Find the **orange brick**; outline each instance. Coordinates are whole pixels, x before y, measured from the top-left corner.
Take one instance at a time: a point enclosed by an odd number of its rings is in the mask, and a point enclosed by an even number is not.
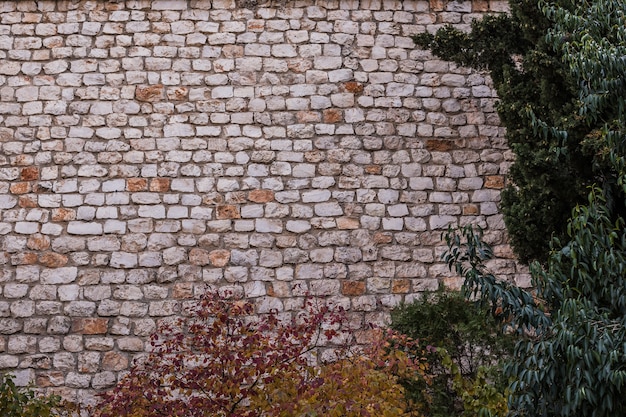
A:
[[[342,230],[351,229],[358,229],[360,225],[360,223],[358,219],[346,217],[341,217],[336,219],[336,221],[338,229],[344,229]]]
[[[170,185],[170,179],[166,178],[155,178],[150,181],[150,191],[157,192],[165,192],[169,191]]]
[[[355,81],[349,81],[344,84],[344,87],[346,91],[357,94],[363,92],[364,88],[363,84]]]
[[[32,252],[24,252],[15,254],[11,257],[11,261],[13,265],[32,265],[36,263],[37,261],[37,254]]]
[[[52,221],[59,222],[74,220],[76,218],[76,214],[75,210],[71,209],[61,208],[57,208],[59,209],[53,209],[52,212]]]
[[[319,112],[309,111],[299,111],[296,115],[297,121],[300,123],[307,123],[320,122],[321,120],[321,115]]]
[[[265,26],[265,21],[261,19],[255,19],[251,20],[247,20],[247,27],[248,31],[263,31],[263,30]]]
[[[487,0],[472,0],[472,12],[475,13],[483,13],[488,11],[489,9],[489,1]]]
[[[120,371],[128,369],[129,361],[127,355],[122,353],[113,351],[108,351],[110,352],[105,352],[102,358],[102,369],[106,371]]]
[[[382,167],[378,165],[369,165],[365,167],[365,169],[366,173],[371,174],[381,174],[382,170]]]
[[[473,204],[467,204],[463,206],[463,215],[478,215],[479,213],[479,209],[477,205]]]
[[[410,288],[410,280],[406,279],[396,279],[392,281],[392,293],[396,294],[400,294],[400,293],[404,294],[409,292]]]
[[[91,335],[100,334],[106,334],[108,330],[109,319],[101,318],[78,318],[73,320],[72,325],[72,332],[74,333]]]
[[[20,179],[23,181],[28,181],[37,180],[39,177],[39,168],[37,167],[26,167],[21,169],[20,174]]]
[[[227,58],[235,58],[242,57],[244,54],[244,50],[243,46],[239,45],[225,45],[222,49],[222,54]]]
[[[38,207],[37,198],[31,195],[23,195],[18,198],[18,203],[19,207],[24,208],[34,208]]]
[[[230,259],[230,251],[226,250],[215,250],[210,252],[209,257],[212,265],[216,267],[223,267],[227,265]]]
[[[430,151],[446,152],[454,149],[458,146],[451,140],[439,139],[431,139],[426,141],[426,149]]]
[[[147,179],[141,178],[128,178],[126,186],[127,190],[132,192],[139,191],[143,191],[147,189]]]
[[[50,246],[50,237],[37,233],[29,236],[27,243],[27,247],[32,250],[47,250]]]
[[[200,248],[192,248],[189,253],[189,260],[191,264],[196,265],[202,266],[210,264],[210,257],[208,251]]]
[[[31,184],[28,182],[19,182],[15,183],[10,184],[10,192],[13,194],[25,194],[30,192],[31,190]]]
[[[240,218],[240,214],[237,206],[231,205],[221,205],[217,206],[216,213],[217,219],[235,219]]]
[[[496,189],[500,189],[504,188],[504,177],[500,175],[494,175],[490,176],[485,177],[485,187],[488,188]]]
[[[252,190],[254,191],[250,191],[248,195],[248,199],[253,202],[259,203],[263,203],[270,202],[274,200],[274,191],[270,190]]]
[[[340,122],[343,118],[342,113],[340,110],[334,109],[328,109],[323,111],[323,119],[324,123],[335,123]]]
[[[365,293],[365,282],[361,281],[343,281],[341,287],[342,294],[348,296],[354,296],[361,295]]]
[[[135,96],[138,101],[151,102],[157,102],[161,101],[165,98],[164,93],[164,87],[160,84],[155,85],[145,86],[137,86],[135,92]]]
[[[446,0],[429,0],[431,12],[435,11],[444,11],[446,6],[447,2]]]
[[[177,283],[173,286],[172,291],[172,298],[177,299],[188,299],[193,298],[193,282],[180,282],[182,283]]]
[[[39,262],[43,265],[50,268],[56,268],[61,267],[66,265],[68,261],[68,257],[66,255],[60,254],[53,252],[47,252],[40,255],[39,258]]]
[[[392,239],[392,235],[391,233],[387,233],[379,232],[380,233],[375,233],[373,237],[374,242],[378,244],[386,244],[391,243]]]

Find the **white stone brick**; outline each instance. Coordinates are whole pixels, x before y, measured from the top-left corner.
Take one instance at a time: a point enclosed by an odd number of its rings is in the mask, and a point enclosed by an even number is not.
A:
[[[60,284],[68,284],[74,281],[77,277],[78,273],[78,269],[75,267],[60,267],[62,268],[46,269],[41,270],[40,275],[40,282],[43,284],[49,284],[53,285]]]

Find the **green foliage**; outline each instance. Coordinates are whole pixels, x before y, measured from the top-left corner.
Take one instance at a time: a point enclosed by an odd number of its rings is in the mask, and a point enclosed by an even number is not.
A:
[[[545,40],[555,50],[576,86],[576,119],[590,131],[580,145],[592,151],[597,184],[590,188],[586,201],[575,207],[567,224],[565,238],[554,239],[545,268],[535,262],[532,267],[534,294],[498,280],[485,269],[484,262],[492,256],[490,250],[470,228],[446,236],[450,248],[444,257],[448,265],[466,277],[466,290],[506,312],[502,317],[520,336],[511,362],[504,368],[512,379],[510,405],[513,416],[604,417],[626,415],[626,214],[626,10],[624,1],[577,1],[541,2],[543,11],[552,23]],[[571,144],[570,131],[557,124],[535,119],[533,125],[539,134],[561,140],[562,148],[555,148],[558,153],[565,153]]]
[[[589,146],[586,137],[593,134],[595,127],[587,125],[577,114],[577,83],[562,59],[561,52],[555,51],[545,36],[553,24],[540,10],[536,0],[511,0],[512,15],[487,16],[481,21],[474,22],[470,33],[466,34],[446,26],[434,36],[419,35],[414,39],[420,47],[430,48],[434,54],[466,66],[489,70],[500,98],[498,110],[502,123],[507,129],[507,142],[516,155],[516,161],[511,168],[509,177],[512,183],[502,193],[502,210],[514,250],[522,261],[546,260],[552,236],[563,238],[566,234],[565,226],[573,206],[585,201],[586,187],[593,183],[596,175],[592,169],[595,149]],[[557,129],[546,129],[542,126],[551,126]],[[565,137],[559,132],[567,132]]]
[[[188,309],[188,317],[161,326],[152,339],[153,349],[144,362],[133,367],[125,378],[110,392],[103,394],[101,403],[93,411],[93,417],[261,417],[325,416],[350,417],[373,416],[396,417],[421,416],[419,409],[408,404],[399,380],[403,378],[427,378],[427,367],[417,346],[404,337],[390,333],[374,332],[370,347],[354,351],[353,334],[342,326],[345,317],[339,312],[310,305],[293,319],[284,319],[273,313],[255,318],[252,302],[234,298],[221,298],[214,294],[208,294]],[[314,353],[322,343],[333,348],[334,360],[329,362],[315,361]]]
[[[507,406],[504,394],[507,383],[502,374],[501,360],[509,356],[512,349],[512,339],[502,334],[500,327],[489,309],[468,301],[459,293],[440,290],[433,293],[426,293],[423,298],[411,304],[403,305],[392,312],[392,328],[433,347],[428,357],[428,361],[434,374],[432,383],[428,386],[421,380],[409,380],[404,382],[407,392],[416,403],[428,398],[432,399],[426,413],[430,416],[476,416],[479,411],[486,415],[502,415]]]
[[[45,397],[37,395],[32,389],[19,387],[16,386],[13,380],[13,376],[9,374],[2,374],[0,377],[0,415],[3,417],[50,417],[66,415],[70,408],[69,406],[63,404],[60,397],[54,395]]]
[[[537,289],[535,295],[505,282],[499,281],[485,269],[484,263],[491,255],[478,236],[469,228],[463,230],[462,235],[450,232],[447,237],[451,249],[445,256],[448,264],[466,276],[466,290],[497,306],[506,313],[500,317],[520,334],[511,362],[505,368],[506,374],[512,378],[510,406],[514,416],[606,417],[626,414],[626,399],[623,395],[626,384],[626,232],[623,219],[614,222],[599,189],[595,189],[590,195],[588,205],[576,207],[568,227],[570,241],[562,249],[553,251],[545,270],[535,263],[533,267],[533,283]]]

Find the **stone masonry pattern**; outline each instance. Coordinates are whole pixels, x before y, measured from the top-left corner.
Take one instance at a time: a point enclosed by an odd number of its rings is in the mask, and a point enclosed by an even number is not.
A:
[[[147,337],[162,319],[179,314],[184,304],[210,287],[233,291],[255,300],[260,313],[272,310],[288,313],[299,310],[307,293],[344,307],[355,327],[388,322],[389,309],[443,283],[456,288],[461,283],[439,259],[445,247],[440,234],[450,225],[480,224],[498,256],[489,266],[502,278],[524,282],[529,278],[511,254],[498,204],[512,158],[495,110],[496,95],[487,76],[438,59],[415,46],[410,36],[449,24],[466,29],[473,18],[507,11],[507,1],[335,0],[242,5],[229,0],[166,0],[104,1],[0,1],[0,370],[12,370],[21,385],[29,381],[73,400],[88,402],[95,391],[111,387],[147,347]]]

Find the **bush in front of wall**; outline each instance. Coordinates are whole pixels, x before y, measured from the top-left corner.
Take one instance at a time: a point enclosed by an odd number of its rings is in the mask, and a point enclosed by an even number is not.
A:
[[[69,404],[64,403],[59,396],[54,395],[46,396],[37,395],[32,389],[16,386],[13,375],[5,373],[0,376],[0,416],[5,417],[53,417],[69,415],[69,413],[72,408]]]
[[[135,365],[121,382],[111,391],[103,395],[101,403],[92,411],[94,417],[253,417],[334,416],[340,417],[382,416],[387,417],[420,416],[419,407],[407,403],[399,378],[427,378],[427,365],[422,359],[419,348],[405,337],[380,330],[371,333],[371,342],[367,348],[354,349],[354,334],[343,326],[345,317],[341,312],[311,305],[292,318],[273,313],[255,316],[253,302],[233,297],[222,297],[210,292],[189,309],[186,317],[163,325],[152,337],[152,350],[144,361]],[[325,361],[315,355],[323,347],[333,360]]]
[[[501,360],[509,356],[512,350],[513,342],[510,337],[504,334],[488,308],[481,307],[465,299],[461,293],[441,289],[435,292],[427,293],[419,300],[402,306],[392,312],[392,328],[419,341],[421,345],[427,344],[433,347],[428,359],[434,375],[432,385],[428,386],[421,380],[405,380],[404,384],[411,399],[416,402],[421,402],[429,395],[432,399],[426,414],[435,417],[490,415],[504,415],[506,411],[506,393],[507,382],[502,375]]]

